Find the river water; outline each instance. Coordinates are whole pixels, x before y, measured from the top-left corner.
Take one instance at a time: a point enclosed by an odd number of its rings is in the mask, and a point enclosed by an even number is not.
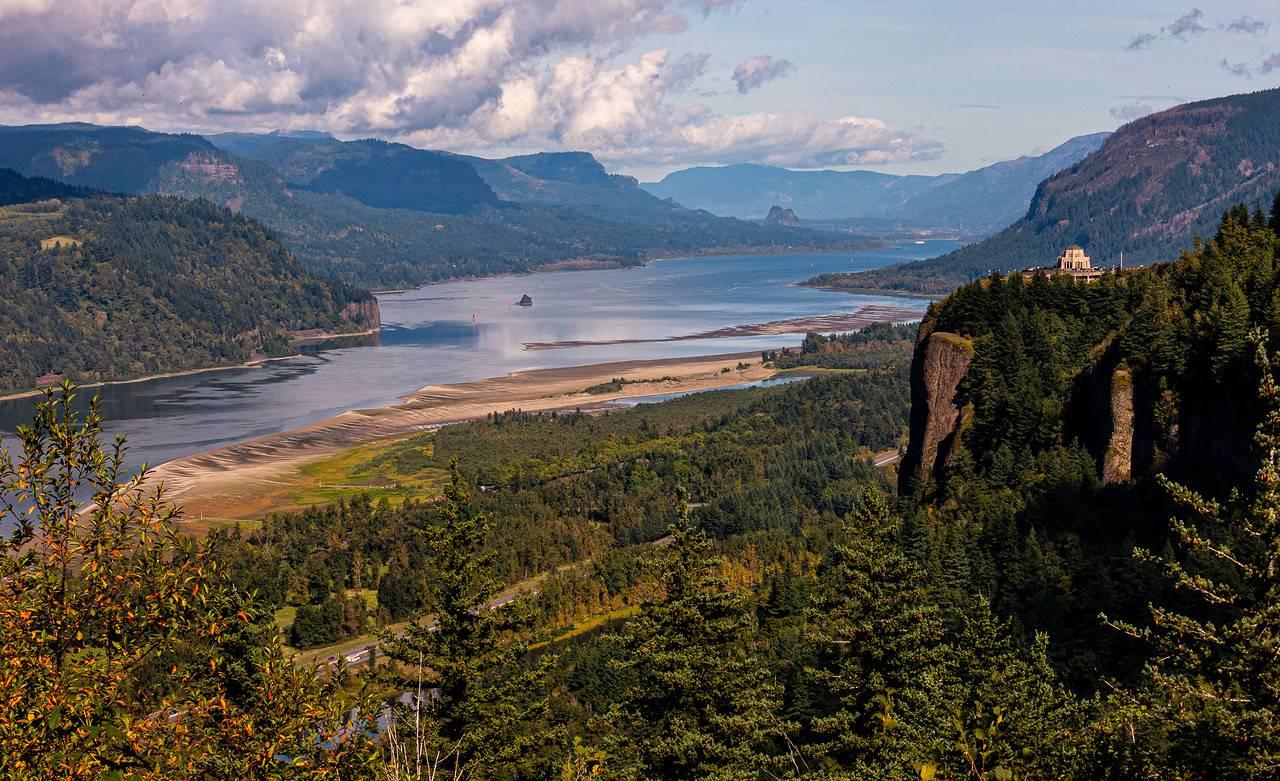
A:
[[[290,429],[353,409],[386,405],[424,385],[472,381],[520,370],[758,350],[799,343],[796,335],[737,337],[639,344],[594,345],[552,350],[525,350],[525,342],[595,341],[676,337],[736,325],[855,311],[872,303],[924,309],[925,301],[829,292],[794,285],[819,273],[861,270],[943,254],[960,246],[954,241],[932,241],[864,252],[700,258],[657,261],[640,268],[512,276],[453,282],[378,296],[384,328],[372,344],[311,349],[299,357],[242,368],[85,389],[100,396],[110,430],[128,436],[130,465],[154,464],[242,440]],[[0,401],[0,434],[30,419],[33,398]],[[531,308],[513,305],[525,293],[534,300]]]

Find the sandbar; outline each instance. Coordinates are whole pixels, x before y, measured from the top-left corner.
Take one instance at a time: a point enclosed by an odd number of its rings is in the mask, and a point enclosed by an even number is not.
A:
[[[465,383],[427,386],[402,397],[402,403],[385,407],[352,411],[296,429],[252,439],[167,462],[152,470],[150,480],[162,482],[167,500],[183,508],[185,520],[192,532],[201,530],[200,519],[251,520],[276,507],[281,493],[297,486],[299,468],[353,447],[386,440],[515,409],[544,412],[594,407],[613,400],[671,392],[711,389],[770,378],[776,372],[762,365],[759,352],[670,359],[625,361],[584,366],[514,372],[500,377]],[[586,393],[586,388],[619,378],[631,381],[613,393]]]

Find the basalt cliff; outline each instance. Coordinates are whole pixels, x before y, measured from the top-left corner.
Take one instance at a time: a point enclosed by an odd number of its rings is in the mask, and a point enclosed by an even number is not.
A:
[[[1091,285],[1065,277],[994,276],[965,286],[932,307],[921,324],[913,358],[909,444],[900,469],[899,488],[906,494],[945,496],[954,478],[1008,481],[1013,473],[1039,470],[1045,459],[1070,462],[1100,485],[1126,484],[1162,472],[1210,490],[1249,479],[1257,457],[1252,438],[1262,407],[1259,397],[1264,372],[1274,370],[1268,357],[1280,345],[1280,232],[1280,200],[1269,219],[1257,208],[1238,206],[1227,212],[1215,237],[1175,262],[1106,275]]]

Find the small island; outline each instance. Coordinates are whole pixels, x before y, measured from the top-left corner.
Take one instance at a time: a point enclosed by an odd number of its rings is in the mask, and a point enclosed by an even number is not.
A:
[[[521,298],[520,300],[515,303],[519,306],[530,307],[533,305],[533,301],[529,295],[525,294]]]

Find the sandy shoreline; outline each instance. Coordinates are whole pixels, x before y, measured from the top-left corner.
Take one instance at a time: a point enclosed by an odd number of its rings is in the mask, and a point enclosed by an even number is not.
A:
[[[374,409],[350,411],[297,429],[248,440],[165,463],[152,470],[151,479],[163,483],[167,500],[184,508],[188,522],[204,517],[253,519],[272,507],[264,497],[277,496],[297,478],[299,468],[351,448],[514,409],[545,411],[583,408],[618,399],[677,391],[706,390],[769,378],[775,371],[762,367],[759,352],[685,358],[629,361],[511,373],[505,376],[465,383],[427,386],[402,397],[402,403]],[[584,389],[617,378],[646,382],[624,385],[617,393],[587,394]],[[735,368],[741,363],[749,364],[746,369]]]
[[[731,326],[714,330],[681,336],[642,339],[582,340],[551,342],[526,342],[523,346],[528,350],[561,349],[588,346],[653,343],[766,335],[796,334],[806,332],[830,333],[856,330],[875,323],[899,323],[920,320],[923,316],[923,311],[902,307],[875,304],[862,307],[857,312],[792,318],[783,320]]]

